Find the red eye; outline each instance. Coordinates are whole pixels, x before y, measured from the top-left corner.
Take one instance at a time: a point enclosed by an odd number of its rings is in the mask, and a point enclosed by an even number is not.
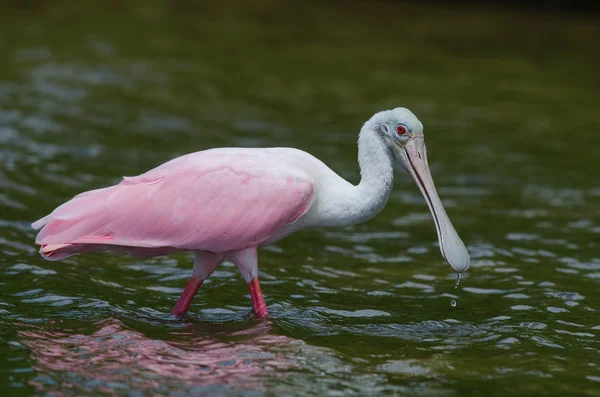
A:
[[[397,134],[401,135],[405,134],[407,130],[405,129],[407,128],[402,125],[398,125],[396,129],[397,133]]]

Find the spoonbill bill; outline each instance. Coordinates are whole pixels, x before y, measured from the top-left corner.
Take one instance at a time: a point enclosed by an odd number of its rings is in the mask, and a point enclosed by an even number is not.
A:
[[[234,262],[247,283],[256,318],[268,318],[268,312],[259,283],[257,249],[274,243],[298,230],[317,227],[340,227],[357,224],[371,219],[384,208],[392,188],[395,168],[408,171],[420,189],[431,212],[436,227],[441,253],[454,270],[460,273],[466,271],[471,264],[468,251],[449,220],[437,193],[429,170],[423,133],[423,125],[412,112],[404,107],[375,113],[363,126],[358,136],[358,160],[362,180],[357,186],[349,183],[311,154],[294,148],[218,148],[182,155],[138,176],[126,177],[117,185],[81,193],[58,207],[50,214],[32,224],[33,229],[41,229],[36,239],[41,255],[47,260],[58,260],[81,252],[102,251],[128,252],[134,257],[150,257],[192,250],[195,256],[192,276],[173,310],[172,314],[185,314],[199,288],[221,262],[227,259]]]

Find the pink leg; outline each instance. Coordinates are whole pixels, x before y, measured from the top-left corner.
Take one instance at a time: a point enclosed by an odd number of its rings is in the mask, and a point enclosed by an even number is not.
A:
[[[256,317],[260,319],[264,319],[268,318],[268,312],[261,289],[258,278],[258,268],[257,247],[252,247],[243,250],[234,252],[229,254],[230,259],[234,261],[247,284],[249,289],[253,305],[253,309]]]
[[[256,317],[259,319],[267,319],[269,315],[266,304],[264,300],[259,281],[257,276],[252,281],[248,283],[248,286],[253,305],[253,309]]]
[[[204,280],[196,278],[192,276],[189,281],[184,291],[177,302],[171,313],[177,315],[182,315],[186,313],[195,295],[202,284]]]
[[[177,302],[171,313],[177,315],[182,315],[186,313],[195,295],[205,279],[209,277],[217,266],[223,259],[223,255],[200,251],[195,253],[195,257],[193,273],[184,291]]]

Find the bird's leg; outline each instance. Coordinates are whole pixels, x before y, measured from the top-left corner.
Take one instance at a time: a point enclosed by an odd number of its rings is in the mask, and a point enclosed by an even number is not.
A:
[[[194,266],[192,275],[184,291],[170,314],[181,315],[186,313],[195,295],[205,279],[211,275],[217,266],[223,259],[223,255],[209,252],[199,251],[195,253]]]
[[[257,251],[256,247],[252,247],[243,250],[235,252],[229,256],[236,264],[240,272],[244,278],[248,286],[253,305],[253,309],[256,317],[260,319],[264,319],[268,318],[268,311],[263,296],[258,278],[258,264]]]
[[[260,319],[267,319],[269,315],[265,301],[263,296],[258,277],[256,277],[249,282],[248,285],[249,290],[253,305],[253,309],[256,317]]]

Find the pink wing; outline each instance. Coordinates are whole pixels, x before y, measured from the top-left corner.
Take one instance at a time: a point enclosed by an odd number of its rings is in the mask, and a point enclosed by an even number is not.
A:
[[[43,227],[36,239],[44,256],[57,259],[83,251],[101,250],[105,247],[121,246],[157,254],[188,250],[203,250],[215,252],[225,252],[259,245],[273,237],[278,230],[302,216],[312,205],[314,190],[313,181],[301,170],[289,164],[283,164],[281,156],[258,155],[249,151],[230,152],[206,151],[195,153],[175,159],[137,177],[127,177],[118,185],[82,193],[54,210],[51,214],[33,224],[34,229]]]

